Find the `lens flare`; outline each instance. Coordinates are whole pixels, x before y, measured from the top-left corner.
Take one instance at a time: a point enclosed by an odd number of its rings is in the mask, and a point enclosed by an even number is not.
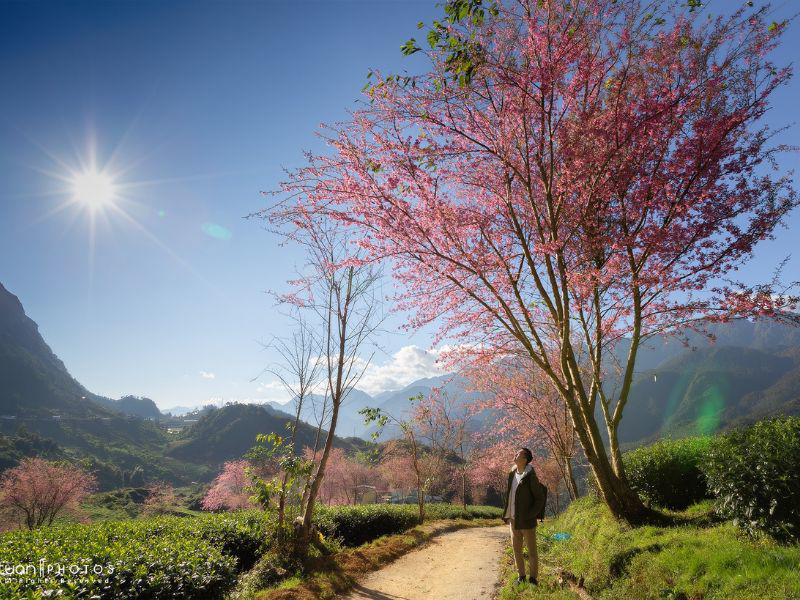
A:
[[[204,223],[201,227],[202,231],[208,236],[218,240],[225,241],[229,240],[232,236],[232,232],[223,226],[213,223]]]

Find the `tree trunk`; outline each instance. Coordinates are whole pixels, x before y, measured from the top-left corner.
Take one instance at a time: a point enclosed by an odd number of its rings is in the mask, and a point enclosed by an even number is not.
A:
[[[570,500],[574,500],[578,498],[578,489],[574,477],[574,473],[572,465],[572,458],[567,455],[564,459],[564,470],[566,475],[565,482]]]
[[[337,402],[332,402],[332,409],[331,422],[322,456],[320,460],[319,466],[314,476],[310,486],[303,520],[303,528],[304,532],[310,531],[312,517],[316,498],[324,476],[325,469],[334,439],[339,407]]]
[[[466,470],[462,470],[462,506],[464,511],[466,511],[467,504],[466,489],[467,488],[466,483]]]
[[[631,488],[622,470],[622,477],[618,476],[610,461],[593,414],[584,414],[577,398],[569,398],[567,402],[575,425],[575,429],[595,478],[600,495],[615,517],[634,525],[650,523],[663,523],[669,520],[666,516],[645,506],[639,497]],[[618,453],[618,447],[614,451]]]
[[[596,480],[599,493],[615,517],[624,520],[632,525],[638,525],[650,523],[663,523],[669,520],[666,516],[645,506],[639,497],[631,488],[624,476],[620,478],[614,471],[605,454],[599,456],[587,451],[587,458],[591,467]]]

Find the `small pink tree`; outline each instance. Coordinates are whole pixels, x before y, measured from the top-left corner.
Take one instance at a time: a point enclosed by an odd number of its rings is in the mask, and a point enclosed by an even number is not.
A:
[[[173,510],[177,502],[177,500],[173,486],[165,482],[154,482],[148,486],[148,494],[145,499],[143,505],[143,514],[148,515],[157,515],[166,514]]]
[[[380,463],[378,468],[382,478],[386,481],[390,489],[400,492],[401,495],[408,495],[417,485],[417,480],[411,455],[397,440],[392,440],[385,446]]]
[[[250,492],[249,488],[250,482],[246,472],[249,463],[243,459],[235,461],[229,461],[225,463],[221,472],[215,479],[203,499],[202,504],[203,509],[211,511],[218,510],[225,510],[234,511],[253,507],[254,505],[250,499]]]
[[[329,504],[356,504],[365,487],[370,486],[381,487],[382,483],[378,470],[373,468],[353,457],[348,457],[341,448],[333,448],[330,453],[326,477],[320,488],[320,500]]]
[[[560,470],[564,486],[571,499],[579,497],[573,469],[573,461],[578,451],[578,440],[567,405],[562,401],[557,390],[525,355],[487,356],[477,353],[473,357],[474,363],[466,373],[476,390],[483,392],[482,399],[475,403],[474,408],[492,411],[496,418],[494,429],[496,437],[501,436],[518,444],[541,450],[555,461]]]
[[[31,530],[43,525],[51,525],[59,515],[70,514],[77,517],[81,516],[80,505],[97,487],[96,478],[82,469],[74,466],[61,464],[38,458],[24,458],[18,466],[7,470],[0,477],[0,509],[13,520]]]
[[[482,441],[480,445],[481,450],[470,464],[470,479],[474,487],[474,493],[476,497],[485,497],[487,490],[491,489],[502,495],[506,493],[507,478],[509,471],[513,466],[513,458],[516,449],[512,440],[504,439],[493,443]]]

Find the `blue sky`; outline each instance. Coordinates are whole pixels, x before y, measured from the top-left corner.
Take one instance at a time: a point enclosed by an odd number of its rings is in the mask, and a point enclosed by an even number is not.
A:
[[[434,2],[211,2],[1,3],[0,12],[0,282],[18,296],[48,342],[74,376],[93,392],[113,397],[130,394],[151,396],[161,407],[202,404],[212,398],[264,400],[284,397],[268,379],[250,382],[273,359],[258,343],[286,333],[288,324],[265,291],[281,290],[302,257],[244,216],[268,203],[258,192],[276,188],[284,168],[301,165],[303,149],[320,149],[314,134],[317,124],[344,118],[357,99],[370,67],[391,71],[414,68],[416,58],[402,58],[398,46],[416,32],[416,22],[432,20],[439,12]],[[127,196],[121,205],[136,223],[111,212],[97,222],[92,252],[88,212],[75,206],[46,216],[70,195],[61,178],[87,161],[92,146],[99,163],[120,174]],[[374,392],[435,373],[428,331],[412,335],[393,331],[402,319],[392,318],[367,385]],[[760,249],[757,262],[740,272],[745,279],[764,279],[778,260],[794,249],[800,216],[795,214],[789,229]],[[797,79],[777,93],[770,123],[784,124],[796,119]],[[785,63],[800,56],[795,23],[778,57]],[[786,271],[787,278],[800,280],[799,254]],[[785,18],[798,3],[778,2],[777,18]],[[783,158],[785,168],[797,167],[797,154]],[[782,141],[797,143],[796,126]]]

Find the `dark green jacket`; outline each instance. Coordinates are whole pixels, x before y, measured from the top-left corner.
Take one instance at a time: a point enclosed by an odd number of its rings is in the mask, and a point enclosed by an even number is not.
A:
[[[534,470],[532,470],[521,478],[516,490],[514,501],[514,529],[528,529],[536,527],[536,516],[540,513],[546,498],[540,492],[538,486],[531,484],[538,480]],[[508,474],[506,493],[506,499],[502,514],[503,522],[509,522],[505,516],[508,506],[511,487],[516,467],[516,465]]]

